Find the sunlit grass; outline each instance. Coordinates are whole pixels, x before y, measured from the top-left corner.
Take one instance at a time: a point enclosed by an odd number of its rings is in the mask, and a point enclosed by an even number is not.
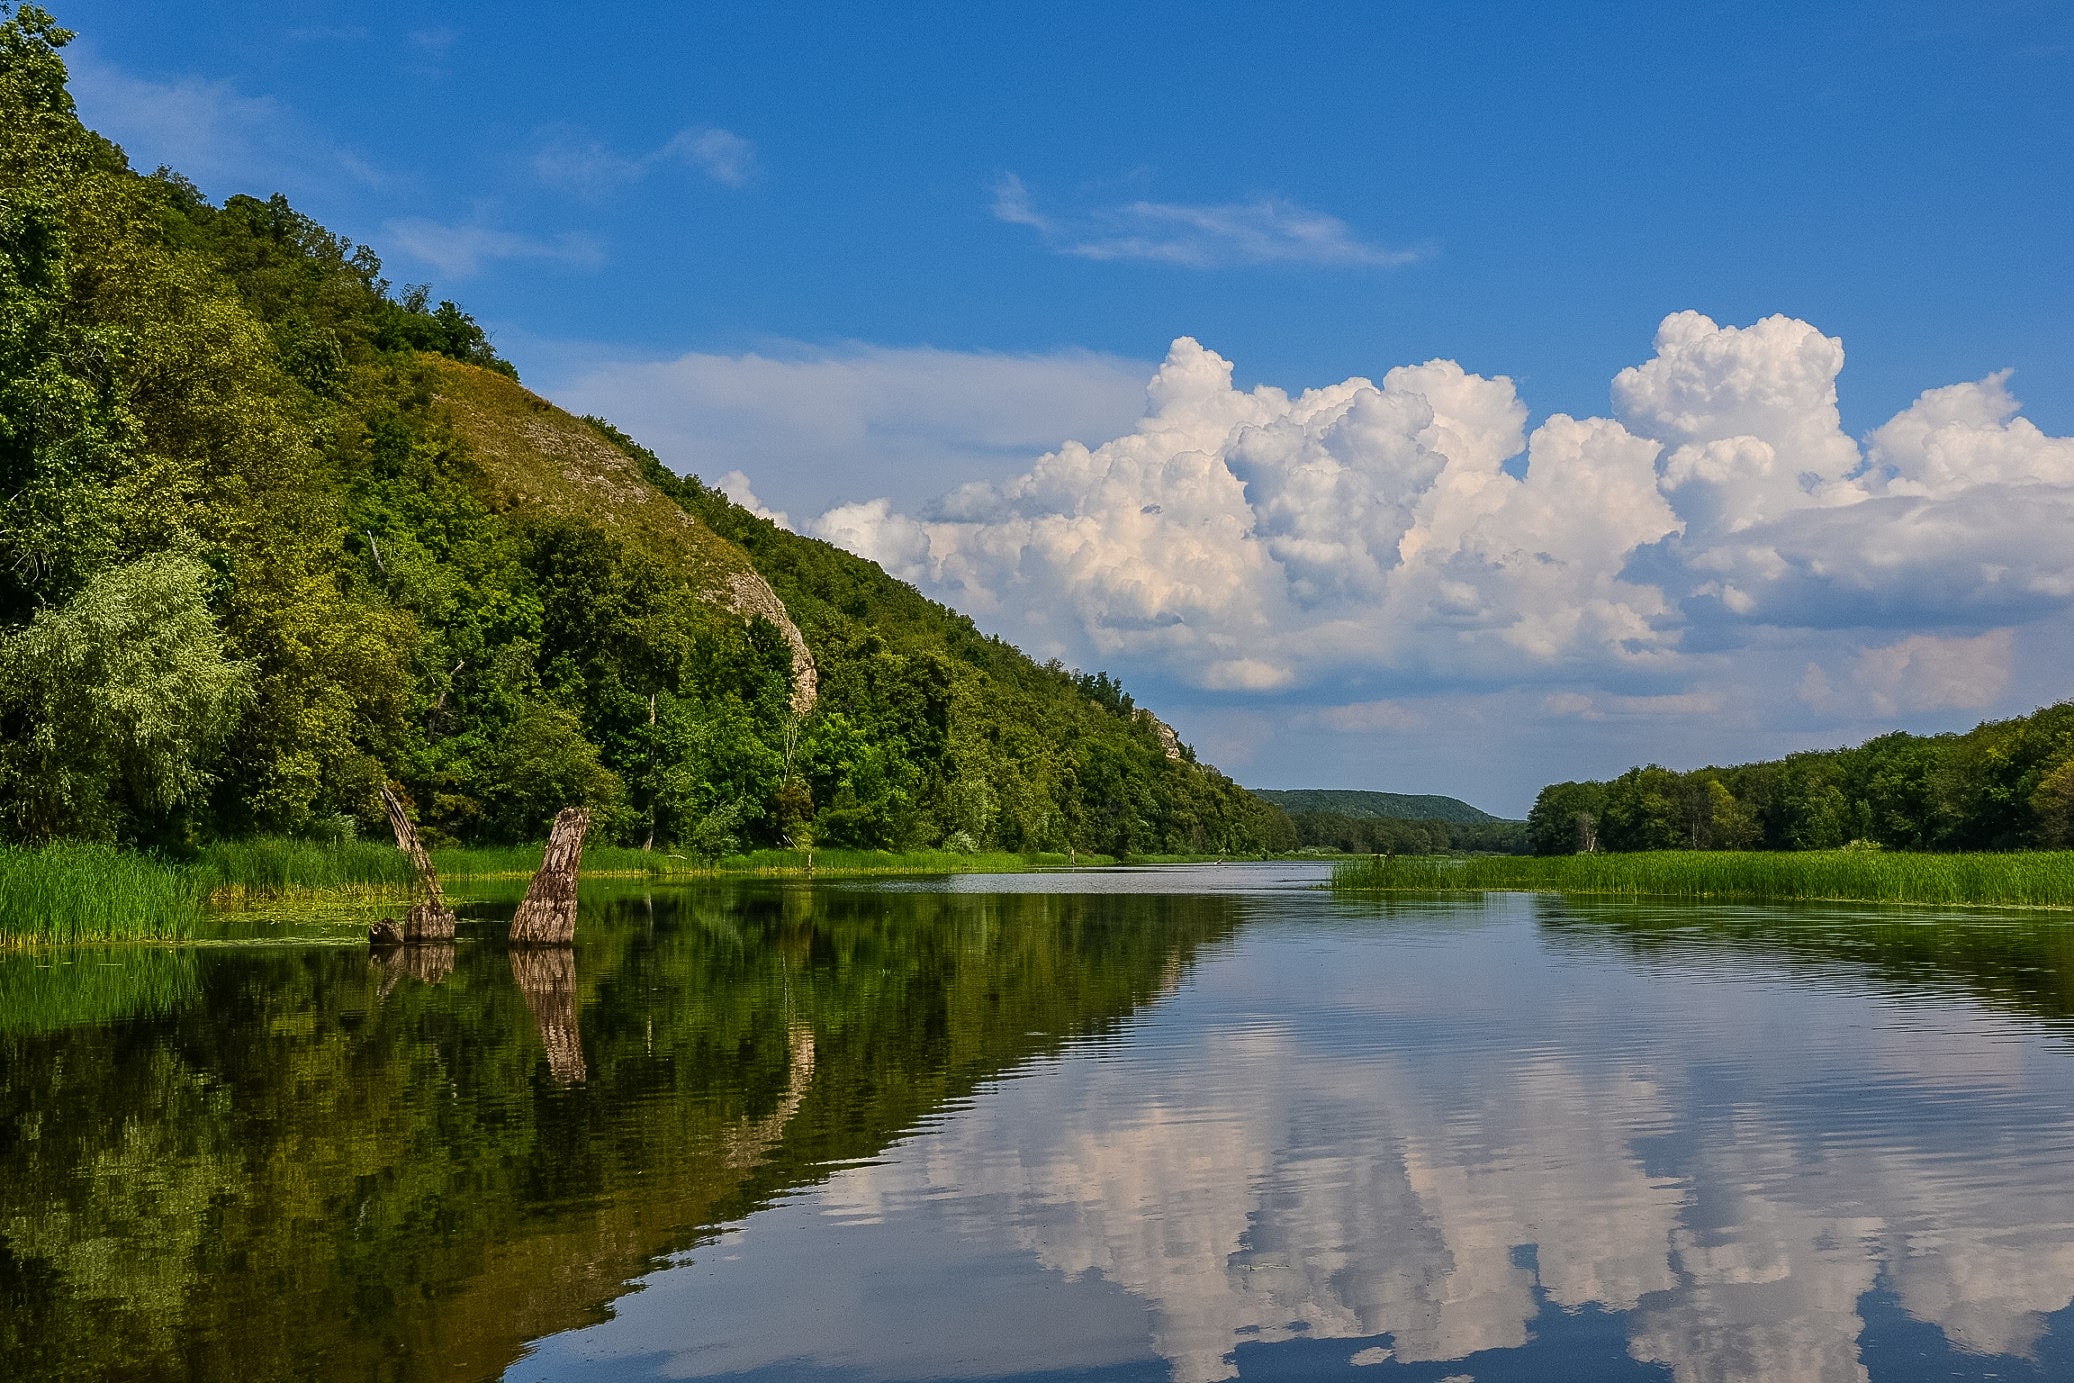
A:
[[[101,941],[162,940],[186,936],[205,908],[250,909],[272,903],[300,904],[329,900],[401,901],[410,897],[417,881],[407,857],[389,844],[368,841],[331,844],[284,838],[210,844],[191,861],[170,864],[151,855],[104,845],[58,845],[37,849],[0,847],[0,945],[65,945]],[[705,861],[664,849],[649,851],[610,845],[586,848],[581,872],[588,878],[859,876],[1019,871],[1068,865],[1066,854],[992,852],[816,850],[812,852],[763,850]],[[527,879],[541,865],[542,844],[501,847],[449,848],[432,852],[441,879],[465,891],[468,881]],[[1081,854],[1080,865],[1114,864],[1109,856]]]
[[[1366,857],[1341,863],[1334,869],[1333,888],[1359,892],[1441,892],[1524,891],[1639,898],[1867,902],[2074,909],[2074,851],[1941,854],[1838,850],[1802,852],[1670,851],[1537,857]]]
[[[199,915],[206,890],[195,876],[142,854],[105,845],[60,844],[37,849],[0,847],[0,944],[151,940],[180,936]]]
[[[221,842],[205,847],[190,869],[204,883],[212,901],[222,906],[252,899],[292,896],[305,893],[381,897],[407,895],[417,878],[408,858],[391,844],[371,841],[325,843],[281,837],[264,837],[239,842]]]
[[[661,848],[649,851],[619,846],[586,846],[581,873],[588,877],[756,876],[908,874],[962,872],[1011,872],[1068,865],[1069,857],[1063,853],[1018,854],[1009,852],[891,851],[817,849],[813,851],[763,850],[704,860]],[[532,874],[541,864],[543,845],[454,848],[433,851],[434,864],[443,879],[518,877]],[[1082,853],[1077,862],[1086,865],[1114,863],[1110,857]]]

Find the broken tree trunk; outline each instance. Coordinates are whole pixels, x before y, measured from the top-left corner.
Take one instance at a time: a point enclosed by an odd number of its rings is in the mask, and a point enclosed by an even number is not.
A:
[[[400,934],[402,944],[451,943],[455,934],[455,915],[444,903],[443,892],[428,854],[424,848],[393,785],[385,785],[380,794],[399,849],[408,856],[417,872],[428,900],[413,905],[408,912]],[[370,938],[379,946],[385,939],[378,935]]]
[[[399,849],[408,856],[416,870],[431,902],[436,906],[443,906],[443,893],[429,856],[422,845],[394,786],[386,784],[381,791],[382,800]]]
[[[536,873],[511,923],[510,942],[521,945],[566,945],[572,943],[577,904],[577,885],[583,842],[589,819],[588,808],[564,808],[555,819],[540,870]]]

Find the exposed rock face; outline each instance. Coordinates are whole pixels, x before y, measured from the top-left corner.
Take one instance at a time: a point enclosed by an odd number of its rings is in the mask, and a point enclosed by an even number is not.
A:
[[[1149,723],[1153,728],[1161,744],[1165,756],[1170,760],[1179,761],[1184,757],[1178,735],[1172,727],[1161,720],[1148,709],[1141,707],[1136,710],[1137,717]]]
[[[577,908],[577,886],[583,842],[589,819],[588,808],[564,808],[555,819],[540,870],[536,873],[512,921],[509,940],[515,945],[571,945]]]
[[[721,601],[744,619],[759,615],[771,621],[785,638],[793,656],[794,678],[791,708],[795,715],[803,716],[811,711],[817,699],[817,671],[808,647],[779,597],[759,573],[743,571],[730,574]]]

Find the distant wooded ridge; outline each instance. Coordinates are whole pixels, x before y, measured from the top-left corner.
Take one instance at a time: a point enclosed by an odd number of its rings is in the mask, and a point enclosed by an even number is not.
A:
[[[1403,794],[1362,790],[1326,789],[1252,790],[1254,794],[1292,813],[1325,813],[1359,819],[1384,819],[1418,821],[1440,821],[1464,825],[1495,823],[1507,820],[1485,812],[1455,798],[1439,795]]]

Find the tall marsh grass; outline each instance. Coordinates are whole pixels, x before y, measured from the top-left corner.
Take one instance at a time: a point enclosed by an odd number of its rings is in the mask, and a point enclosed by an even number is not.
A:
[[[391,845],[374,841],[326,843],[277,837],[208,845],[191,862],[175,863],[107,845],[56,845],[38,849],[0,847],[0,946],[171,939],[184,935],[207,907],[238,908],[277,899],[408,899],[417,883],[409,860]],[[926,851],[764,850],[705,862],[667,851],[593,845],[584,851],[583,875],[626,878],[904,875],[961,872],[1012,872],[1067,864],[1066,855]],[[434,850],[433,863],[444,881],[525,879],[539,869],[544,847],[537,845]],[[1110,864],[1108,857],[1084,855],[1082,864]]]
[[[138,853],[104,845],[61,844],[35,849],[0,847],[0,944],[152,940],[180,936],[199,915],[207,889],[195,875]]]
[[[1942,854],[1837,850],[1801,852],[1669,851],[1541,857],[1366,857],[1337,864],[1331,886],[1348,892],[1451,892],[1526,891],[1614,897],[1764,901],[1817,901],[2074,909],[2074,851]]]
[[[245,841],[219,842],[205,847],[189,870],[203,881],[215,902],[234,902],[245,897],[275,897],[305,893],[389,895],[406,895],[417,881],[411,862],[393,844],[364,841],[330,843],[279,837],[263,837]]]
[[[1067,865],[1066,854],[1020,854],[1007,852],[891,851],[818,849],[812,851],[762,850],[704,861],[663,849],[647,851],[628,847],[585,846],[581,872],[588,877],[752,876],[831,875],[880,875],[970,872],[1010,872]],[[529,877],[541,864],[543,845],[501,847],[446,848],[431,853],[442,879]],[[1107,856],[1081,855],[1080,864],[1112,864]]]

